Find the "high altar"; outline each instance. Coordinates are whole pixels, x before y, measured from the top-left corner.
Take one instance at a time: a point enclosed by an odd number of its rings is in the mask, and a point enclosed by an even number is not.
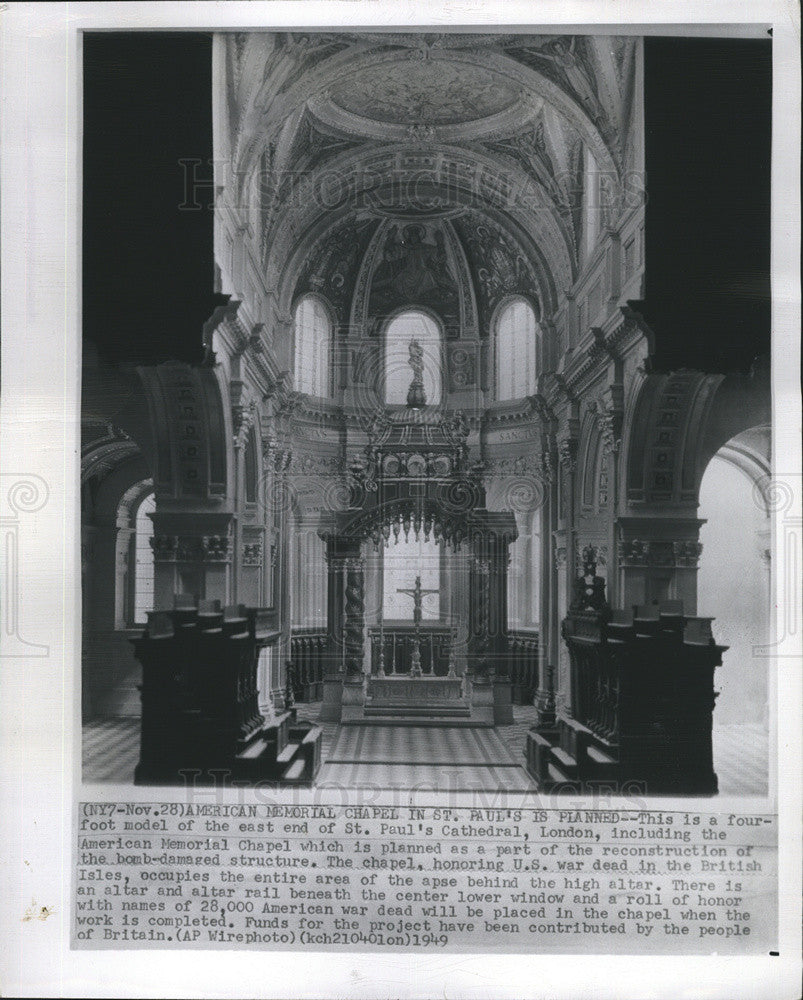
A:
[[[364,461],[350,469],[348,506],[322,516],[318,535],[325,541],[328,570],[328,649],[322,720],[346,724],[393,723],[490,726],[512,722],[511,691],[507,629],[507,583],[508,549],[518,535],[513,513],[487,511],[480,469],[468,467],[468,426],[461,412],[449,414],[421,403],[423,394],[413,378],[406,408],[379,411],[368,427]],[[422,630],[420,576],[408,593],[414,602],[413,629],[394,630],[389,661],[383,620],[366,629],[366,563],[401,536],[434,541],[449,553],[451,584],[446,620]],[[398,647],[406,652],[404,673],[399,673]]]

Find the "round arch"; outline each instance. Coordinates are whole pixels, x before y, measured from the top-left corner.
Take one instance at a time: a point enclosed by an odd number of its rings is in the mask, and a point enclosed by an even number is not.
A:
[[[336,325],[333,308],[319,292],[306,292],[296,298],[292,306],[293,330],[294,385],[296,390],[314,396],[325,398],[331,397],[333,393],[332,365],[334,336]]]
[[[492,178],[499,176],[499,161],[491,155],[444,145],[437,150],[443,162],[439,172],[446,180],[435,183],[432,197],[439,197],[442,207],[471,208],[510,236],[536,266],[536,277],[545,312],[553,312],[558,302],[557,289],[571,286],[578,271],[572,238],[548,191],[521,168],[506,162],[503,170],[505,185],[480,204],[475,186],[463,179],[479,174]],[[432,154],[423,157],[420,150],[401,144],[388,147],[370,157],[363,151],[342,153],[303,179],[295,194],[294,204],[301,207],[298,212],[287,212],[272,236],[264,270],[276,286],[280,305],[289,302],[298,276],[311,248],[328,230],[364,204],[383,204],[384,193],[398,195],[397,163],[401,155],[412,161],[409,170],[422,177],[432,171]],[[337,177],[342,196],[328,204],[324,213],[319,212],[322,200],[321,186],[327,177]],[[509,203],[510,189],[520,193],[513,204]],[[540,234],[537,245],[530,235],[534,230]],[[528,210],[527,205],[537,206],[534,211]]]
[[[381,397],[386,405],[407,405],[407,392],[410,383],[409,344],[412,339],[418,340],[424,351],[424,390],[429,406],[443,405],[445,394],[444,337],[443,322],[433,310],[415,305],[399,307],[385,318],[380,329],[382,365],[382,388]],[[421,317],[429,326],[423,337],[410,325],[410,339],[395,345],[389,353],[389,335],[392,328],[408,318]],[[389,374],[393,378],[389,384]]]
[[[769,428],[757,427],[738,434],[723,445],[707,462],[700,482],[698,515],[703,522],[700,529],[701,551],[697,582],[699,614],[714,617],[713,630],[717,642],[730,648],[723,656],[723,667],[717,676],[720,688],[715,715],[715,727],[748,726],[757,727],[749,738],[766,739],[765,727],[768,710],[768,659],[756,654],[759,648],[768,646],[770,639],[771,607],[770,572],[771,503],[764,488],[769,470]]]
[[[498,402],[523,398],[534,394],[537,390],[537,379],[543,368],[543,335],[540,324],[541,314],[540,302],[524,295],[515,294],[505,296],[494,309],[491,322],[494,386],[494,399]],[[518,310],[522,315],[515,314],[519,305],[525,306],[525,310]],[[510,324],[502,325],[509,316]]]

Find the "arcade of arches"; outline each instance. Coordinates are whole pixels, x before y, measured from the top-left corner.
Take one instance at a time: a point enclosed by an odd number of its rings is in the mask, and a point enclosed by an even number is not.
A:
[[[84,714],[88,724],[141,715],[144,629],[171,628],[147,612],[225,614],[224,609],[263,609],[252,713],[270,721],[292,711],[333,740],[348,727],[481,728],[505,733],[526,788],[594,782],[583,766],[595,759],[610,778],[629,697],[649,701],[649,692],[628,695],[627,667],[604,660],[608,622],[623,630],[635,651],[645,629],[659,645],[671,633],[722,693],[714,712],[715,768],[718,724],[762,728],[766,723],[767,671],[753,649],[767,643],[769,614],[768,513],[761,487],[771,469],[767,377],[692,368],[657,369],[652,363],[655,335],[637,306],[649,289],[644,193],[632,179],[645,176],[644,47],[636,37],[520,35],[290,34],[220,34],[213,38],[215,291],[226,299],[204,326],[205,361],[129,366],[110,378],[89,344],[85,349],[82,491]],[[671,780],[667,789],[715,792],[710,760]],[[581,625],[597,666],[577,652]],[[668,754],[676,720],[662,721]]]

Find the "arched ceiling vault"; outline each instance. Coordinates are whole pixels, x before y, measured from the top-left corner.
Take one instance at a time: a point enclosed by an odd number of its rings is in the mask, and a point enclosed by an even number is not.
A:
[[[280,309],[286,314],[311,256],[329,253],[334,233],[345,224],[361,238],[384,219],[453,220],[457,235],[473,226],[494,230],[495,261],[524,255],[530,263],[542,305],[551,312],[561,291],[570,287],[577,275],[580,240],[578,206],[585,150],[590,152],[616,198],[621,187],[636,39],[609,37],[450,33],[277,32],[228,35],[225,45],[226,77],[229,82],[228,124],[234,183],[243,192],[258,192],[261,260],[267,286],[275,291]]]
[[[287,309],[300,270],[330,232],[349,217],[357,222],[366,218],[410,220],[477,218],[493,226],[502,228],[519,251],[527,255],[539,272],[545,304],[556,305],[556,290],[570,288],[576,273],[577,263],[569,221],[556,209],[549,191],[515,166],[502,165],[486,154],[468,154],[462,149],[435,150],[397,146],[346,153],[303,179],[288,200],[293,204],[277,213],[263,264],[266,274],[275,280],[279,302]]]

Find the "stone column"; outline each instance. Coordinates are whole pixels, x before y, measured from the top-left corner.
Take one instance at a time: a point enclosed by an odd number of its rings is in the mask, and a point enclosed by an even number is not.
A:
[[[354,681],[363,677],[365,617],[364,612],[364,563],[361,557],[352,556],[346,560],[345,611],[345,672],[347,681]]]
[[[574,533],[575,475],[576,471],[578,439],[571,433],[558,442],[559,480],[558,528],[554,533],[554,552],[557,592],[556,620],[555,625],[559,628],[568,611],[575,576],[574,555]],[[562,709],[571,713],[572,698],[568,649],[559,634],[555,637],[557,690],[556,695],[556,709],[559,715]]]
[[[557,574],[552,548],[553,533],[557,528],[557,485],[555,472],[557,465],[557,456],[548,441],[542,453],[542,471],[544,482],[544,503],[540,517],[541,531],[540,558],[539,570],[541,577],[539,637],[539,684],[535,699],[538,726],[544,728],[554,727],[555,722],[555,667],[559,653],[558,644],[560,640],[558,629],[559,622],[557,608]]]
[[[473,672],[473,685],[478,696],[483,685],[492,684],[493,719],[495,724],[508,724],[513,722],[511,685],[508,656],[507,617],[507,573],[509,557],[509,543],[516,538],[515,520],[511,514],[490,513],[486,511],[480,513],[471,531],[469,667]]]
[[[470,673],[478,677],[483,677],[488,674],[489,624],[490,563],[485,556],[483,543],[479,539],[473,545],[469,565],[469,642],[468,646],[469,656],[468,668]]]

